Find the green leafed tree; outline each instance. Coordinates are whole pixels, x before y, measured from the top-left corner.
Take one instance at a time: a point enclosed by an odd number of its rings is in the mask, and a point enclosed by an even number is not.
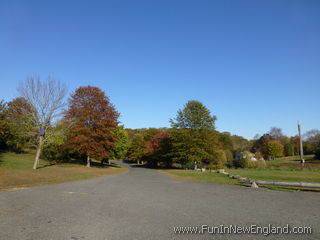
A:
[[[215,126],[214,125],[216,118],[216,116],[211,115],[210,111],[199,101],[193,100],[189,100],[186,104],[183,109],[178,110],[177,117],[174,119],[170,119],[170,121],[172,128],[183,129],[189,129],[214,130]]]
[[[113,149],[112,155],[111,157],[115,159],[122,159],[125,157],[129,147],[128,135],[127,131],[122,127],[124,126],[118,126],[114,132],[113,132],[115,136],[116,139],[114,148]]]
[[[284,148],[280,141],[276,140],[272,140],[267,143],[267,153],[268,157],[273,159],[278,157],[282,157],[284,152]]]
[[[7,103],[3,100],[1,100],[0,103],[0,150],[5,149],[8,135],[8,124],[6,116],[7,110]]]
[[[6,115],[7,133],[6,142],[9,148],[14,151],[19,152],[23,152],[27,148],[32,146],[35,144],[36,134],[36,124],[33,117],[34,113],[34,110],[30,103],[24,98],[19,97],[15,99],[8,103],[8,107],[6,111]]]
[[[217,155],[217,135],[215,131],[215,124],[216,117],[211,115],[210,111],[199,101],[192,100],[187,103],[182,110],[179,110],[175,119],[170,121],[172,128],[169,133],[172,139],[172,149],[171,153],[173,161],[182,164],[193,164],[194,162],[208,164],[213,163],[215,158]]]
[[[146,143],[144,139],[143,133],[137,132],[139,133],[134,134],[131,139],[129,148],[127,152],[127,158],[129,158],[131,160],[136,161],[138,162],[142,160],[145,155],[146,151]]]

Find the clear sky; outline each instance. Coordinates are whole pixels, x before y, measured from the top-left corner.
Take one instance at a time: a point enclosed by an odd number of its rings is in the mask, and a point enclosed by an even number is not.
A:
[[[304,131],[320,127],[320,0],[264,0],[258,1],[232,0],[162,0],[68,1],[30,1],[0,0],[0,99],[10,100],[18,96],[16,89],[17,85],[28,76],[37,74],[44,78],[49,75],[67,84],[70,93],[80,86],[88,85],[97,86],[104,90],[121,114],[121,120],[125,127],[135,128],[148,127],[169,127],[169,118],[175,117],[176,113],[188,100],[195,99],[204,103],[218,119],[215,125],[219,131],[226,131],[252,139],[256,133],[263,134],[273,126],[281,127],[287,135],[296,135],[296,121],[300,120]]]

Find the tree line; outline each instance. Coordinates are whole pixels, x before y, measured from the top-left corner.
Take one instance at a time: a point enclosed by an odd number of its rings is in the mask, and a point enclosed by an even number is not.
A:
[[[143,161],[154,167],[162,166],[166,167],[179,166],[188,167],[204,165],[211,168],[236,167],[265,167],[264,161],[284,156],[291,156],[299,154],[299,136],[286,137],[280,128],[273,127],[266,133],[251,140],[226,132],[220,132],[216,130],[215,123],[217,119],[203,103],[195,100],[188,101],[177,113],[176,117],[169,120],[171,128],[125,129],[119,122],[119,113],[101,88],[90,86],[84,86],[77,88],[65,102],[67,92],[65,86],[52,78],[42,82],[39,77],[30,77],[18,87],[20,96],[7,103],[0,100],[0,149],[21,152],[35,149],[35,158],[34,169],[39,165],[40,156],[50,161],[61,162],[79,160],[85,162],[89,168],[93,159],[98,160],[102,164],[111,159],[128,159],[139,162]],[[311,130],[305,134],[304,143],[304,153],[309,154],[316,154],[320,159],[320,130]]]
[[[36,150],[34,165],[34,169],[38,168],[40,156],[51,161],[67,161],[73,159],[84,159],[89,167],[93,158],[102,162],[110,158],[120,158],[123,150],[121,145],[123,140],[126,136],[123,129],[119,124],[118,118],[119,114],[111,103],[109,99],[101,89],[91,86],[85,86],[77,88],[71,95],[66,103],[65,99],[67,91],[65,86],[52,78],[42,82],[39,77],[30,77],[18,87],[20,96],[7,103],[2,100],[0,104],[0,140],[1,148],[11,150],[20,153],[33,149]]]
[[[212,168],[233,167],[249,167],[258,168],[266,166],[265,161],[285,156],[293,156],[299,154],[299,137],[295,136],[291,137],[285,136],[280,128],[273,127],[266,133],[261,136],[257,135],[253,140],[248,140],[240,136],[232,135],[228,132],[219,132],[215,130],[215,123],[216,117],[211,115],[209,110],[200,102],[196,101],[189,101],[182,110],[179,110],[175,119],[170,121],[172,128],[154,129],[128,129],[129,147],[127,157],[135,161],[144,161],[149,163],[154,166],[172,166],[172,164],[179,164],[180,166],[205,165]],[[312,130],[305,133],[304,148],[305,154],[316,154],[316,157],[320,158],[320,131],[316,130]]]

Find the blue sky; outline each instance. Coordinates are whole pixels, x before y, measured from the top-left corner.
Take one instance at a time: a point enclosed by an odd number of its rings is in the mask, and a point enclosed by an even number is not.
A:
[[[121,114],[121,120],[124,125],[131,128],[152,127],[169,127],[169,118],[175,117],[176,113],[188,100],[195,99],[204,103],[218,119],[215,125],[219,131],[226,131],[252,139],[256,133],[263,134],[273,126],[281,127],[287,135],[296,135],[296,121],[300,120],[304,131],[320,127],[319,91],[320,85],[320,1],[314,0],[302,1],[289,0],[241,1],[186,0],[112,1],[26,1],[2,0],[0,5],[0,99],[10,100],[18,96],[16,89],[18,84],[30,75],[51,76],[67,84],[70,93],[80,86],[88,85],[97,86],[104,90]]]

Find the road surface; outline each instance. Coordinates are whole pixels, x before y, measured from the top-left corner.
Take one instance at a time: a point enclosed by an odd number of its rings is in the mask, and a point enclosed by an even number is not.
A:
[[[285,192],[273,191],[265,189],[253,189],[244,187],[191,182],[176,180],[157,170],[129,167],[129,171],[121,174],[80,181],[37,187],[26,189],[0,192],[0,240],[7,240],[38,240],[55,239],[87,240],[158,239],[320,239],[320,194],[314,193]],[[198,227],[204,230],[208,227],[224,225],[224,226],[235,225],[247,227],[251,225],[268,226],[281,226],[300,227],[304,226],[312,228],[313,233],[308,235],[274,235],[270,234],[267,238],[261,234],[178,234],[174,232],[174,227]]]

